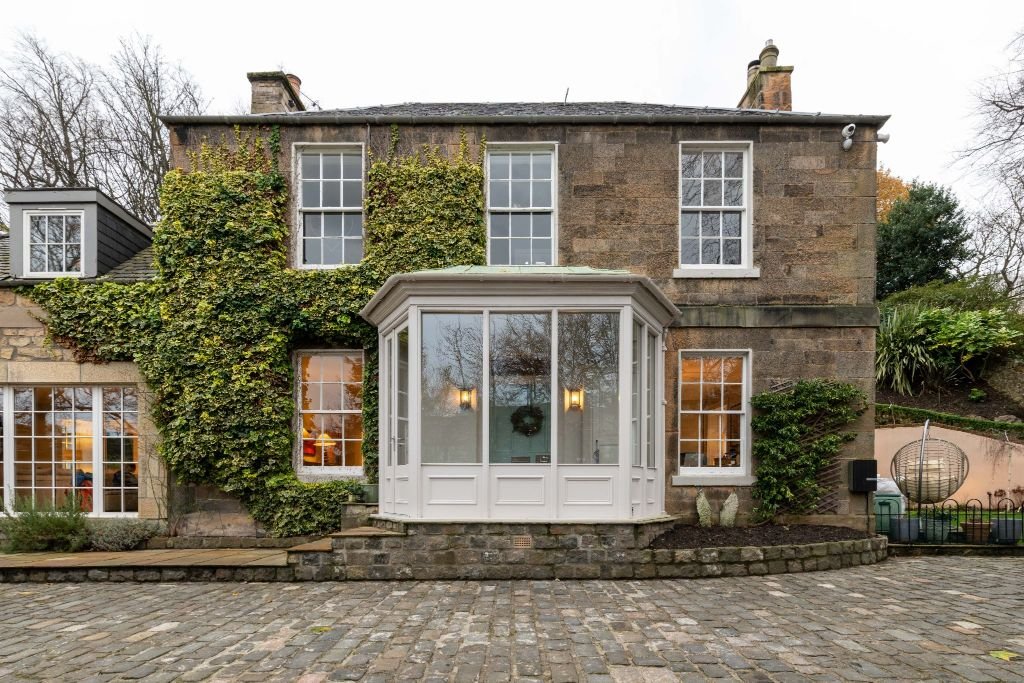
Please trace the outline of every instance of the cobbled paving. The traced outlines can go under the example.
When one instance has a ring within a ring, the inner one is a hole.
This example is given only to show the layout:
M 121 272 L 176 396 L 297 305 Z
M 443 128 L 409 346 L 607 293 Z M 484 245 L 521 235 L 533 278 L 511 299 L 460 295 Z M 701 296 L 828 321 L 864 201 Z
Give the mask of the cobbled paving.
M 758 681 L 849 680 L 861 681 L 912 680 L 1024 681 L 1024 658 L 1004 662 L 991 651 L 1024 652 L 1024 558 L 925 558 L 891 560 L 875 566 L 793 575 L 692 580 L 602 581 L 367 582 L 336 583 L 0 584 L 0 681 L 145 681 L 485 681 L 626 682 L 724 679 Z

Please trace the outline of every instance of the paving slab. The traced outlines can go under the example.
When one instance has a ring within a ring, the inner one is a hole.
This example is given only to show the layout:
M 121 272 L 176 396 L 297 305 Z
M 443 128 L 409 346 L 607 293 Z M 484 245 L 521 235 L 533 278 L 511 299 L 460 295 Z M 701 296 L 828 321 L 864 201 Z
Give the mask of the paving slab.
M 142 550 L 122 552 L 40 553 L 24 553 L 0 554 L 0 568 L 39 569 L 66 568 L 168 567 L 210 566 L 223 567 L 269 567 L 287 566 L 287 551 L 283 549 L 207 550 L 198 549 L 168 549 L 164 550 Z
M 261 681 L 579 681 L 610 683 L 722 679 L 758 681 L 851 680 L 1024 681 L 1024 657 L 1007 662 L 989 653 L 1003 651 L 1024 655 L 1024 562 L 1013 558 L 903 558 L 828 573 L 684 580 L 353 582 L 329 583 L 0 583 L 0 680 L 124 681 L 128 680 Z M 249 552 L 220 553 L 218 562 L 244 562 Z M 178 563 L 189 556 L 179 553 L 153 556 Z M 68 555 L 54 554 L 50 561 L 66 563 Z M 115 554 L 96 554 L 102 563 Z

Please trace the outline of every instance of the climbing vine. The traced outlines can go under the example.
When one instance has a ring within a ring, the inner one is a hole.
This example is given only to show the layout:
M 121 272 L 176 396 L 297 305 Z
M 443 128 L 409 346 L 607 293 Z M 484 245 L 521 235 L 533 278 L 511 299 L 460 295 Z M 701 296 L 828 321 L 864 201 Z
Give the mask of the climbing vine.
M 840 430 L 854 421 L 866 410 L 866 396 L 853 385 L 828 380 L 804 380 L 785 391 L 762 393 L 752 398 L 751 404 L 759 413 L 752 419 L 752 428 L 760 436 L 753 443 L 756 481 L 753 488 L 753 496 L 759 502 L 754 515 L 761 520 L 770 520 L 782 511 L 805 512 L 815 508 L 824 491 L 817 480 L 822 469 L 833 462 L 845 444 L 853 440 L 856 435 Z
M 254 517 L 278 535 L 312 534 L 336 529 L 342 504 L 359 484 L 351 480 L 301 483 L 293 471 L 294 415 L 292 350 L 313 347 L 364 348 L 366 356 L 363 391 L 363 467 L 369 481 L 377 480 L 377 332 L 357 314 L 391 273 L 485 262 L 485 241 L 482 164 L 469 156 L 465 137 L 454 159 L 431 147 L 401 159 L 395 155 L 396 129 L 386 155 L 371 159 L 366 186 L 365 223 L 366 258 L 356 267 L 309 271 L 288 268 L 287 178 L 279 171 L 280 133 L 274 128 L 262 138 L 235 132 L 235 140 L 203 145 L 191 157 L 190 171 L 172 170 L 165 178 L 161 193 L 161 217 L 152 243 L 157 274 L 153 281 L 129 284 L 87 283 L 65 278 L 37 285 L 25 292 L 47 312 L 49 338 L 71 349 L 81 362 L 135 361 L 154 394 L 153 419 L 161 434 L 160 453 L 179 481 L 210 484 L 239 498 Z

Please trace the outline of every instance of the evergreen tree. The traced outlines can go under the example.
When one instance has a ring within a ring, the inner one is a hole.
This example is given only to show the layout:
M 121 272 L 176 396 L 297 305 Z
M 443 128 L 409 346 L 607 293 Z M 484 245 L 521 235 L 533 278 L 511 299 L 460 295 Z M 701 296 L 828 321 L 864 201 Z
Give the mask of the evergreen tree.
M 954 280 L 957 265 L 969 257 L 967 219 L 956 198 L 948 188 L 914 181 L 906 199 L 899 199 L 894 202 L 885 221 L 877 225 L 877 298 L 882 299 L 891 294 L 934 281 L 948 282 Z

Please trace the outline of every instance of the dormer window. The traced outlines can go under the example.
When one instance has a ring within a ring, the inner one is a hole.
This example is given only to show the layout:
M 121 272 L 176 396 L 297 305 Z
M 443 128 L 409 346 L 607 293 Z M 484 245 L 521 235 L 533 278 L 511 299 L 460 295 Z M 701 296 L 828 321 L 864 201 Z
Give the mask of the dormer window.
M 25 216 L 29 229 L 25 243 L 26 257 L 26 276 L 33 277 L 83 276 L 82 260 L 84 211 L 26 211 Z

